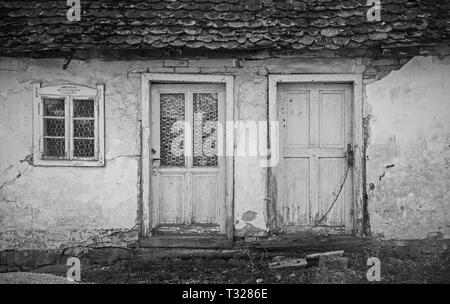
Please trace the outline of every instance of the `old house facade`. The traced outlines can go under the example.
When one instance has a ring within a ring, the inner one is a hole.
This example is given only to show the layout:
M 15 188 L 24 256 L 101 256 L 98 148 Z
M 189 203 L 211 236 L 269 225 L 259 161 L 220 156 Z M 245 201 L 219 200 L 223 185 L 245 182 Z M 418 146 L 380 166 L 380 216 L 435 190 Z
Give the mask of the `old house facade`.
M 444 1 L 381 0 L 381 20 L 368 20 L 367 0 L 323 1 L 221 0 L 161 1 L 81 1 L 81 20 L 67 21 L 67 1 L 0 1 L 0 249 L 44 249 L 96 243 L 123 246 L 138 242 L 145 246 L 178 247 L 221 247 L 230 245 L 235 237 L 253 238 L 285 233 L 332 233 L 372 235 L 386 239 L 421 239 L 434 234 L 450 237 L 449 173 L 450 139 L 449 3 Z

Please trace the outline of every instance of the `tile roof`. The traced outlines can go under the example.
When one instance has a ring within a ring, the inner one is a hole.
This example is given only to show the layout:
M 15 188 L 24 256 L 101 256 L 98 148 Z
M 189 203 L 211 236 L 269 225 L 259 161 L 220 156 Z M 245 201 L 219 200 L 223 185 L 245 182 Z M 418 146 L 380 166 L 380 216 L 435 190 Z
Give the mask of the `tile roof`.
M 150 1 L 136 0 L 81 0 L 81 22 L 68 22 L 66 16 L 68 7 L 65 0 L 11 1 L 0 1 L 0 54 L 33 51 L 75 49 L 151 49 L 172 48 L 226 50 L 244 50 L 261 49 L 303 51 L 336 50 L 377 47 L 381 45 L 402 46 L 450 42 L 450 0 L 382 0 L 381 22 L 368 22 L 366 15 L 368 9 L 366 0 L 197 0 L 193 1 L 155 0 Z

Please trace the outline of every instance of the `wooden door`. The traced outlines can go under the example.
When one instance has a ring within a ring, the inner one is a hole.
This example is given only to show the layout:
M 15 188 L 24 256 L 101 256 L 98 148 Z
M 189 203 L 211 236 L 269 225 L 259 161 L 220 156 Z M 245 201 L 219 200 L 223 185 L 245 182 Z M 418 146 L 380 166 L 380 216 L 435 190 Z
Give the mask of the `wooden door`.
M 278 229 L 285 232 L 292 232 L 316 228 L 339 232 L 350 231 L 352 226 L 351 208 L 353 203 L 351 151 L 352 139 L 352 85 L 340 84 L 328 84 L 294 83 L 292 84 L 280 84 L 277 91 L 278 111 L 278 119 L 280 123 L 280 160 L 278 176 L 277 225 Z
M 224 210 L 225 204 L 225 164 L 223 150 L 221 154 L 218 149 L 223 149 L 223 135 L 219 128 L 219 124 L 224 125 L 225 116 L 224 107 L 224 89 L 223 85 L 205 84 L 151 84 L 151 117 L 152 121 L 151 152 L 152 177 L 151 177 L 152 235 L 221 235 L 225 234 L 226 215 Z

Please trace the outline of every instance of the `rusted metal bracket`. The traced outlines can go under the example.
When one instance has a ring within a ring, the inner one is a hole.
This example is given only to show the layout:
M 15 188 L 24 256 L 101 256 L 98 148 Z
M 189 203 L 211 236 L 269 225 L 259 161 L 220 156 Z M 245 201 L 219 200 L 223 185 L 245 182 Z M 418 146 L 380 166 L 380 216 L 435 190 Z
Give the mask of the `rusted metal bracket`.
M 347 151 L 345 152 L 345 156 L 347 160 L 347 165 L 349 168 L 354 166 L 354 152 L 352 148 L 351 144 L 347 144 Z
M 74 51 L 72 49 L 66 57 L 63 64 L 63 70 L 67 69 L 67 68 L 71 61 L 74 55 Z

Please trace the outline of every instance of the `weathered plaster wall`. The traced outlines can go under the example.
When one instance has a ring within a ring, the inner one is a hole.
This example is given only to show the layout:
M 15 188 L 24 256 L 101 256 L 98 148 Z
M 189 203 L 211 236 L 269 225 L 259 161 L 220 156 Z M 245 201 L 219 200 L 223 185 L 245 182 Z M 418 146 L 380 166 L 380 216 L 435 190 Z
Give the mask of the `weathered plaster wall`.
M 443 61 L 430 57 L 425 58 L 417 57 L 401 69 L 380 80 L 375 81 L 408 61 L 389 60 L 281 58 L 239 61 L 232 59 L 206 60 L 91 61 L 72 61 L 67 70 L 62 70 L 63 60 L 49 59 L 22 59 L 0 58 L 0 248 L 46 248 L 63 246 L 134 227 L 139 218 L 138 187 L 139 161 L 140 77 L 127 77 L 128 72 L 228 74 L 235 76 L 234 101 L 235 120 L 244 123 L 267 120 L 267 74 L 340 73 L 364 73 L 366 94 L 365 113 L 371 115 L 367 173 L 370 217 L 373 233 L 389 238 L 420 238 L 437 231 L 449 236 L 448 195 L 449 108 L 446 81 L 450 76 L 448 59 Z M 48 84 L 70 82 L 88 85 L 106 83 L 105 113 L 106 127 L 106 166 L 102 168 L 64 168 L 34 167 L 29 164 L 32 147 L 32 112 L 31 85 L 35 80 Z M 234 227 L 236 236 L 262 236 L 268 234 L 270 226 L 270 207 L 273 203 L 267 169 L 261 166 L 267 144 L 265 129 L 258 129 L 259 134 L 243 141 L 237 133 L 235 150 L 234 201 Z M 249 147 L 258 147 L 256 155 L 249 156 Z
M 398 71 L 394 71 L 381 80 L 366 85 L 367 102 L 366 111 L 370 116 L 370 135 L 367 153 L 367 164 L 368 204 L 372 233 L 390 239 L 408 239 L 425 238 L 428 234 L 441 233 L 446 237 L 450 237 L 450 108 L 450 58 L 441 59 L 431 57 L 415 57 Z
M 256 123 L 266 121 L 267 117 L 267 78 L 263 75 L 258 75 L 258 70 L 253 68 L 243 68 L 238 71 L 235 80 L 235 116 L 239 122 L 239 126 L 236 138 L 235 163 L 235 206 L 234 211 L 235 235 L 240 236 L 261 236 L 266 234 L 268 230 L 266 222 L 267 215 L 266 200 L 266 170 L 261 166 L 262 154 L 266 151 L 259 147 L 267 147 L 266 129 Z M 247 134 L 246 127 L 249 130 Z
M 360 73 L 365 69 L 361 59 L 316 59 L 294 58 L 271 58 L 273 59 L 249 60 L 239 60 L 239 67 L 236 73 L 235 84 L 235 117 L 242 123 L 248 123 L 252 121 L 268 121 L 268 74 L 297 74 L 320 73 Z M 258 128 L 258 138 L 252 137 L 248 142 L 249 146 L 258 147 L 258 155 L 250 157 L 242 156 L 252 154 L 240 139 L 244 135 L 239 132 L 236 139 L 235 176 L 235 200 L 234 211 L 235 235 L 249 237 L 268 235 L 273 218 L 273 205 L 276 198 L 272 196 L 269 188 L 273 185 L 273 181 L 268 183 L 268 169 L 262 165 L 267 154 L 267 130 L 263 128 Z
M 138 194 L 137 183 L 137 175 L 139 147 L 139 133 L 140 83 L 139 79 L 127 78 L 127 71 L 132 68 L 129 63 L 121 63 L 94 61 L 72 61 L 67 70 L 62 70 L 63 60 L 45 59 L 41 60 L 0 58 L 0 235 L 0 249 L 13 248 L 53 248 L 68 244 L 81 242 L 122 229 L 129 229 L 135 226 Z M 98 84 L 105 84 L 105 107 L 106 135 L 105 142 L 106 164 L 105 168 L 35 167 L 29 164 L 32 151 L 32 101 L 31 94 L 32 82 L 41 82 L 45 85 L 71 82 L 91 86 Z
M 235 119 L 240 124 L 263 122 L 267 120 L 267 73 L 351 73 L 360 72 L 365 69 L 360 59 L 307 59 L 297 58 L 246 60 L 227 59 L 211 60 L 159 60 L 137 61 L 72 61 L 67 70 L 61 70 L 63 60 L 41 59 L 37 60 L 2 58 L 1 63 L 1 119 L 9 124 L 1 126 L 1 140 L 9 145 L 1 145 L 1 180 L 5 185 L 2 190 L 0 213 L 2 217 L 0 228 L 2 247 L 50 247 L 79 241 L 117 229 L 131 228 L 137 219 L 138 176 L 140 87 L 139 77 L 127 77 L 127 72 L 227 74 L 235 76 Z M 47 168 L 30 166 L 27 162 L 19 162 L 32 153 L 32 110 L 30 90 L 32 81 L 41 81 L 47 83 L 72 82 L 89 85 L 106 82 L 106 154 L 107 164 L 105 168 Z M 246 141 L 241 133 L 236 134 L 234 189 L 234 223 L 236 236 L 263 236 L 269 232 L 269 209 L 273 201 L 268 197 L 267 168 L 261 166 L 267 144 L 266 128 L 262 127 Z

